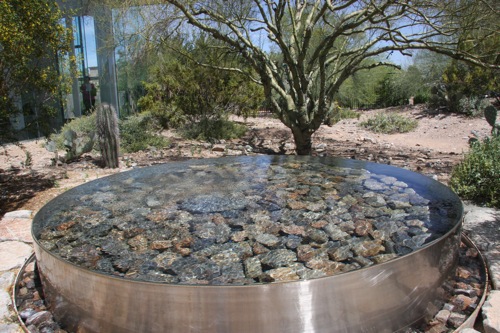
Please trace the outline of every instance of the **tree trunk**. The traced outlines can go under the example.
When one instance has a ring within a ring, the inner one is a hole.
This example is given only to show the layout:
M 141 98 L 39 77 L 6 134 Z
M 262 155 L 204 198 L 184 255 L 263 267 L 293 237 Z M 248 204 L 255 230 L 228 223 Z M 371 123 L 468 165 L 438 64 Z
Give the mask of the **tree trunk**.
M 312 151 L 312 134 L 315 132 L 310 129 L 303 129 L 303 130 L 296 128 L 292 128 L 292 131 L 296 147 L 296 151 L 297 155 L 310 155 Z

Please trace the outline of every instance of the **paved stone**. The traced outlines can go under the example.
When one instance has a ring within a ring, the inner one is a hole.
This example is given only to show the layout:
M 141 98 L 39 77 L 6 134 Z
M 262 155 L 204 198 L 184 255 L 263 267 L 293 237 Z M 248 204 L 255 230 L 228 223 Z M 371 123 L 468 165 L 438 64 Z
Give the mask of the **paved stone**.
M 483 325 L 486 333 L 500 333 L 500 290 L 492 290 L 488 296 L 488 297 L 482 308 L 482 314 L 484 319 L 483 321 Z
M 460 333 L 480 333 L 480 332 L 472 328 L 465 328 L 461 330 L 460 329 Z
M 469 236 L 479 249 L 487 261 L 488 262 L 491 281 L 494 289 L 499 290 L 500 288 L 500 211 L 491 208 L 479 207 L 467 204 L 465 204 L 464 207 L 465 214 L 463 226 L 464 232 Z
M 9 309 L 12 303 L 10 295 L 6 290 L 0 290 L 0 322 L 4 322 L 8 320 L 11 316 L 11 313 Z
M 0 271 L 7 271 L 12 269 L 19 268 L 23 265 L 26 259 L 33 253 L 32 247 L 24 243 L 13 241 L 0 242 Z
M 32 211 L 30 210 L 20 210 L 16 211 L 5 213 L 3 218 L 6 219 L 12 219 L 16 218 L 27 219 L 31 219 L 32 217 Z
M 13 240 L 25 242 L 32 243 L 33 241 L 31 234 L 31 226 L 32 220 L 29 218 L 9 218 L 4 216 L 0 221 L 0 241 Z
M 0 272 L 0 290 L 10 290 L 10 289 L 13 284 L 15 280 L 15 274 L 12 272 Z
M 16 324 L 6 323 L 1 323 L 0 321 L 0 332 L 3 333 L 20 333 L 24 332 L 20 326 Z

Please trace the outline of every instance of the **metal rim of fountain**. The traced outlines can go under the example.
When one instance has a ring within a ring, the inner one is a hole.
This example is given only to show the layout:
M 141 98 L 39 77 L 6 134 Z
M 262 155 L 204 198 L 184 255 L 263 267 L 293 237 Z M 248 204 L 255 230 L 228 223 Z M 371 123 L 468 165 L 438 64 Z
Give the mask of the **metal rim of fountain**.
M 459 332 L 466 328 L 473 328 L 474 324 L 475 323 L 488 294 L 489 276 L 486 260 L 474 242 L 466 235 L 462 233 L 462 241 L 467 247 L 475 249 L 478 254 L 478 259 L 481 269 L 482 269 L 480 273 L 484 278 L 482 291 L 482 295 L 478 302 L 476 308 L 468 317 L 464 323 L 454 330 L 454 332 Z M 12 298 L 14 306 L 14 310 L 19 324 L 25 333 L 32 333 L 25 324 L 19 312 L 18 302 L 19 286 L 28 265 L 32 263 L 36 263 L 36 255 L 33 253 L 20 268 L 14 280 L 14 287 L 12 290 Z

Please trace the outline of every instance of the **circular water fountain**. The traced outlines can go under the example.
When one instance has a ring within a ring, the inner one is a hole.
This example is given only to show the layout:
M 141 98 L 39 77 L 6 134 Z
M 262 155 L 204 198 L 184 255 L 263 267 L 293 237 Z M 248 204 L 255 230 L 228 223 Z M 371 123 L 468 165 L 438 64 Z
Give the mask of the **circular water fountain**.
M 426 313 L 427 305 L 435 299 L 437 289 L 454 268 L 458 254 L 462 208 L 459 198 L 443 185 L 424 176 L 402 169 L 389 166 L 343 159 L 282 156 L 258 156 L 201 160 L 166 164 L 117 174 L 82 185 L 59 196 L 39 211 L 33 222 L 36 258 L 46 298 L 55 316 L 69 331 L 80 332 L 395 332 L 420 320 Z

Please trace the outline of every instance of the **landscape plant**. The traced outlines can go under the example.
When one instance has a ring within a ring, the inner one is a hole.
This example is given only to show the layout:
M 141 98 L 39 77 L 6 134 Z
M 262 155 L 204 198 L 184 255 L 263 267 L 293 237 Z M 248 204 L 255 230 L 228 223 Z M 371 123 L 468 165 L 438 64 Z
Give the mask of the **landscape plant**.
M 84 154 L 93 151 L 96 140 L 96 135 L 95 114 L 92 114 L 73 119 L 64 125 L 59 132 L 50 135 L 44 147 L 49 151 L 55 153 L 54 161 L 60 160 L 64 162 L 68 162 L 78 158 Z M 64 156 L 59 156 L 59 151 L 65 151 Z
M 154 147 L 159 149 L 169 146 L 169 141 L 159 133 L 162 129 L 153 116 L 146 112 L 130 116 L 121 120 L 119 124 L 120 136 L 120 147 L 123 152 L 130 153 Z
M 429 101 L 430 108 L 464 115 L 474 117 L 483 115 L 485 109 L 490 103 L 484 97 L 490 89 L 500 88 L 493 79 L 486 85 L 482 80 L 482 76 L 477 73 L 484 72 L 479 69 L 475 69 L 465 64 L 452 62 L 445 70 L 440 81 L 431 88 L 431 95 Z
M 500 128 L 500 122 L 497 118 L 497 109 L 491 105 L 484 110 L 485 117 L 488 123 L 492 127 L 491 136 L 481 141 L 475 139 L 471 144 L 470 150 L 465 156 L 464 161 L 454 168 L 451 176 L 450 185 L 453 190 L 464 199 L 471 200 L 475 202 L 489 206 L 500 208 L 500 162 Z
M 244 125 L 222 118 L 220 119 L 203 119 L 188 126 L 183 127 L 180 132 L 183 137 L 189 139 L 194 139 L 212 142 L 219 140 L 227 140 L 240 138 L 246 133 L 247 129 Z
M 70 131 L 75 132 L 79 137 L 83 137 L 94 138 L 96 131 L 96 119 L 95 112 L 89 115 L 76 118 L 69 121 L 56 133 L 50 135 L 48 142 L 55 147 L 50 149 L 65 150 L 65 145 L 64 143 L 65 139 L 63 133 Z
M 485 108 L 484 112 L 485 118 L 490 126 L 492 127 L 491 131 L 491 135 L 494 137 L 500 136 L 500 119 L 496 116 L 498 116 L 498 110 L 492 105 L 490 105 Z
M 379 107 L 388 107 L 393 106 L 408 105 L 411 97 L 413 100 L 414 104 L 426 103 L 430 94 L 430 85 L 426 84 L 426 78 L 418 66 L 412 65 L 403 70 L 392 69 L 385 74 L 382 78 L 378 80 L 375 91 L 377 95 L 376 106 Z
M 450 182 L 450 186 L 463 200 L 470 200 L 476 203 L 498 208 L 500 208 L 500 162 L 500 136 L 496 135 L 477 142 L 473 143 L 469 151 L 465 156 L 463 161 L 453 169 Z
M 360 123 L 360 126 L 365 128 L 376 133 L 391 134 L 400 133 L 404 133 L 409 132 L 415 129 L 418 125 L 418 121 L 398 114 L 392 113 L 378 113 L 377 115 L 366 120 Z

